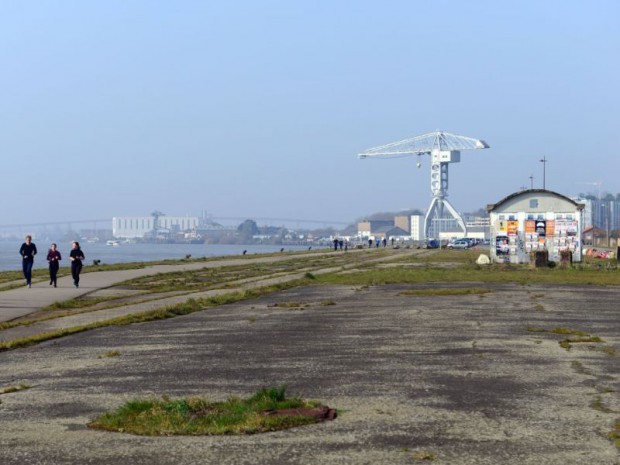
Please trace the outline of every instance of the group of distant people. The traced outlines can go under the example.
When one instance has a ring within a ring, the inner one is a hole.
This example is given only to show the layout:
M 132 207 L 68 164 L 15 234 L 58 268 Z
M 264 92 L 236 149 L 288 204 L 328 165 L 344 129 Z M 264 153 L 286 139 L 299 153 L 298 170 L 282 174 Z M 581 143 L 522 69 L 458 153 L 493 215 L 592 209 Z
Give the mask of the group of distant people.
M 339 247 L 341 251 L 342 249 L 343 251 L 343 246 L 345 251 L 348 250 L 348 245 L 349 245 L 348 241 L 343 240 L 345 239 L 334 238 L 333 242 L 334 246 L 334 250 L 338 250 Z
M 379 248 L 382 243 L 383 248 L 387 246 L 387 240 L 384 236 L 382 239 L 378 238 L 376 238 L 376 248 Z M 372 249 L 373 243 L 373 239 L 369 237 L 368 242 L 368 247 Z M 394 238 L 391 239 L 392 247 L 394 244 Z
M 32 235 L 25 235 L 25 241 L 21 246 L 19 252 L 22 257 L 22 268 L 27 287 L 31 288 L 32 274 L 32 270 L 34 263 L 34 257 L 37 253 L 37 247 L 32 241 Z M 85 257 L 80 247 L 79 242 L 73 241 L 71 250 L 69 256 L 71 263 L 71 271 L 75 288 L 79 288 L 80 275 Z M 57 244 L 52 242 L 47 254 L 47 260 L 49 264 L 50 284 L 57 288 L 57 275 L 62 257 L 57 248 Z

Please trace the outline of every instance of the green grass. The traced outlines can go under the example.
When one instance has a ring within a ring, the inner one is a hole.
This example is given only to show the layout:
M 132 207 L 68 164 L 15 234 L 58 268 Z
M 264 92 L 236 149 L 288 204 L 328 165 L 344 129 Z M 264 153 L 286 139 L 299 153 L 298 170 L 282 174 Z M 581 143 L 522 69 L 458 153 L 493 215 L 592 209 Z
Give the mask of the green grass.
M 433 461 L 437 459 L 437 455 L 435 453 L 427 451 L 418 451 L 413 454 L 413 459 L 416 461 Z
M 103 355 L 99 356 L 99 358 L 111 358 L 118 357 L 121 355 L 120 351 L 116 350 L 112 350 L 104 353 Z
M 595 410 L 605 413 L 614 413 L 614 411 L 610 409 L 604 404 L 601 395 L 596 395 L 590 405 L 590 407 Z
M 532 326 L 527 326 L 526 331 L 531 332 L 548 333 L 562 335 L 567 335 L 576 336 L 564 339 L 558 342 L 561 347 L 569 351 L 573 344 L 578 343 L 604 343 L 605 341 L 598 336 L 593 336 L 581 330 L 572 329 L 564 327 L 557 327 L 552 329 L 548 329 Z M 615 352 L 609 354 L 611 355 L 615 354 Z
M 590 335 L 584 331 L 562 327 L 558 327 L 551 329 L 547 329 L 539 327 L 528 326 L 526 331 L 533 332 L 543 332 L 562 335 L 574 335 L 582 337 L 587 337 Z
M 613 440 L 616 447 L 620 448 L 620 420 L 617 420 L 614 425 L 614 429 L 612 431 L 609 435 L 610 439 L 612 439 Z
M 16 386 L 11 386 L 3 388 L 0 388 L 0 395 L 5 394 L 12 393 L 24 390 L 29 389 L 32 387 L 26 384 L 21 384 Z
M 68 299 L 70 300 L 56 302 L 46 307 L 42 308 L 43 311 L 52 311 L 73 309 L 90 307 L 109 300 L 108 298 L 87 298 L 79 297 L 74 299 Z
M 270 306 L 273 306 L 271 307 L 288 308 L 300 308 L 305 306 L 306 305 L 299 302 L 291 301 L 293 302 L 278 302 Z
M 415 295 L 419 296 L 426 295 L 434 295 L 445 296 L 456 295 L 460 296 L 461 295 L 484 294 L 492 292 L 490 289 L 482 288 L 437 288 L 421 289 L 408 290 L 398 293 L 401 295 Z
M 222 402 L 214 402 L 198 397 L 173 400 L 165 397 L 161 399 L 132 400 L 112 412 L 105 413 L 88 425 L 90 428 L 148 436 L 253 434 L 285 429 L 317 422 L 316 418 L 309 416 L 288 416 L 264 415 L 266 411 L 295 408 L 312 408 L 320 405 L 318 402 L 286 397 L 284 386 L 275 388 L 265 388 L 249 398 L 243 399 L 232 397 Z
M 590 269 L 532 269 L 524 265 L 515 265 L 511 266 L 499 265 L 481 266 L 473 264 L 460 264 L 452 267 L 426 266 L 413 268 L 403 267 L 378 268 L 378 267 L 362 269 L 355 273 L 330 274 L 317 276 L 316 281 L 323 284 L 358 285 L 378 285 L 403 283 L 454 282 L 481 282 L 530 284 L 553 283 L 600 285 L 618 285 L 618 272 L 600 272 Z
M 604 340 L 597 336 L 579 336 L 575 338 L 569 338 L 559 341 L 559 345 L 563 348 L 569 350 L 572 346 L 572 344 L 579 343 L 604 343 Z

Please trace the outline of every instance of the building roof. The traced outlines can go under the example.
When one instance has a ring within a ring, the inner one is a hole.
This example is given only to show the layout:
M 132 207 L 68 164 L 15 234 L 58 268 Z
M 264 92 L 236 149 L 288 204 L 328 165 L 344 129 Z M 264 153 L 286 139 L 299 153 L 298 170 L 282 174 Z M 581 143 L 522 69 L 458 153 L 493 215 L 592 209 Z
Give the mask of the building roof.
M 524 196 L 530 194 L 549 194 L 555 196 L 571 203 L 575 205 L 575 208 L 580 210 L 584 208 L 584 204 L 576 202 L 576 201 L 559 193 L 552 191 L 544 189 L 527 189 L 525 190 L 519 191 L 509 195 L 498 202 L 494 204 L 488 204 L 486 208 L 488 212 L 496 209 L 508 201 L 513 199 L 517 197 Z
M 582 234 L 587 234 L 591 233 L 595 236 L 602 236 L 606 235 L 606 231 L 602 229 L 598 228 L 594 226 L 589 226 L 585 228 L 584 228 L 582 232 Z
M 388 234 L 392 236 L 410 236 L 410 233 L 409 233 L 401 228 L 393 226 L 384 226 L 380 227 L 375 230 L 371 231 L 374 233 L 383 233 Z

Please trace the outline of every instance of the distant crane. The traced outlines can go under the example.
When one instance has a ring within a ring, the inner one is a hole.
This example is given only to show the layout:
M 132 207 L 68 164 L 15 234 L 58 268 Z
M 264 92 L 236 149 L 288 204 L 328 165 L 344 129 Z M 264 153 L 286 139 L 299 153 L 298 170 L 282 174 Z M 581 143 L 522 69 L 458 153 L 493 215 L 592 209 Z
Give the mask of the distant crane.
M 431 238 L 432 226 L 434 222 L 440 225 L 447 220 L 454 220 L 463 233 L 467 233 L 466 225 L 462 218 L 447 199 L 448 179 L 448 164 L 460 162 L 460 151 L 465 150 L 490 148 L 488 144 L 481 140 L 452 134 L 440 131 L 436 131 L 408 139 L 369 149 L 357 155 L 361 159 L 376 157 L 390 158 L 414 155 L 418 156 L 417 168 L 421 167 L 421 155 L 429 155 L 431 159 L 431 190 L 433 198 L 426 214 L 424 222 L 424 233 L 426 238 Z

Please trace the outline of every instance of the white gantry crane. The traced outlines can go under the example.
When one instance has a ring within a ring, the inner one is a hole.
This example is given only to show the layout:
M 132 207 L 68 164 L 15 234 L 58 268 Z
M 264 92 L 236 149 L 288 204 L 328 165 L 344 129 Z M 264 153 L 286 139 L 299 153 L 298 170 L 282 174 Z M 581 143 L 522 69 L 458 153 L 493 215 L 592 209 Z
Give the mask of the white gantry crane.
M 431 231 L 434 223 L 438 223 L 439 227 L 448 220 L 454 220 L 463 233 L 467 233 L 465 222 L 447 199 L 448 179 L 448 164 L 460 162 L 460 150 L 483 149 L 489 148 L 488 144 L 481 140 L 452 134 L 440 131 L 436 131 L 408 139 L 369 149 L 357 155 L 360 159 L 377 157 L 382 158 L 390 158 L 414 155 L 419 157 L 423 155 L 431 155 L 431 189 L 433 197 L 425 217 L 424 232 L 426 238 L 432 238 Z M 421 167 L 421 162 L 418 157 L 417 167 Z

